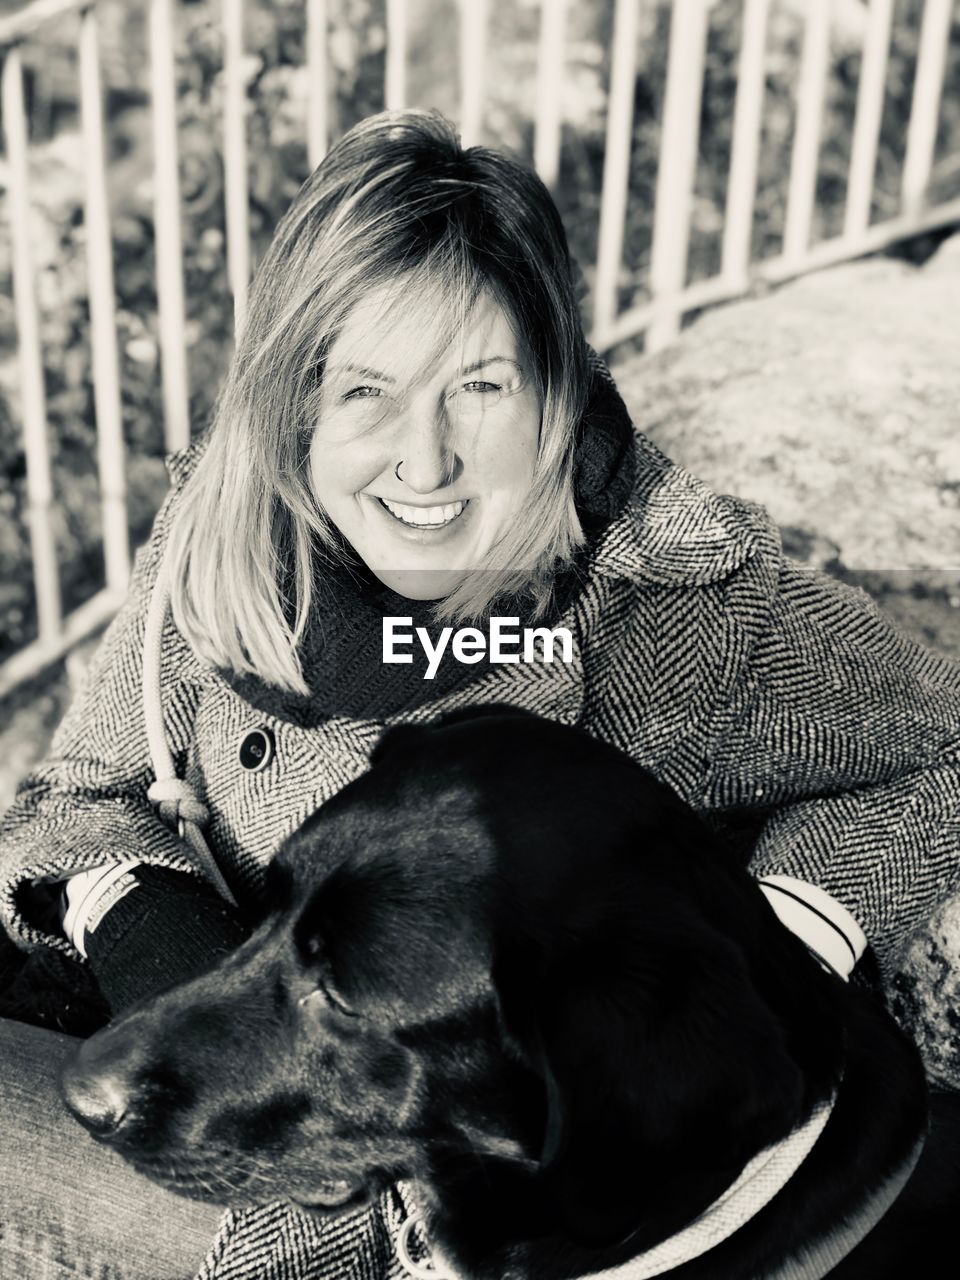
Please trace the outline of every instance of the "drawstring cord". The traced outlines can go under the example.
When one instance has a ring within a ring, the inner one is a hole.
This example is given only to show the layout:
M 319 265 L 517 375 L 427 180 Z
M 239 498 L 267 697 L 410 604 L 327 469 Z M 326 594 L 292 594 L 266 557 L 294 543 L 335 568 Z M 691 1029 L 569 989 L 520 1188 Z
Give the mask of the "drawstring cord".
M 148 746 L 155 778 L 147 792 L 148 800 L 157 807 L 159 815 L 166 825 L 174 827 L 193 853 L 196 861 L 222 897 L 235 907 L 236 902 L 201 831 L 209 818 L 209 811 L 186 780 L 178 778 L 166 738 L 163 722 L 161 684 L 162 652 L 162 634 L 169 603 L 170 590 L 165 565 L 161 565 L 152 593 L 146 621 L 142 671 L 142 694 Z

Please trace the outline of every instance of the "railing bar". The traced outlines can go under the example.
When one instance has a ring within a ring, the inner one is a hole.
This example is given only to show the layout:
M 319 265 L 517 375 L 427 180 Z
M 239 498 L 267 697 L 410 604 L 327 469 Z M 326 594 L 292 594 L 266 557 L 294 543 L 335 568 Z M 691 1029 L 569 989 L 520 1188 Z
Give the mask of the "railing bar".
M 608 329 L 602 331 L 596 330 L 589 337 L 590 344 L 598 351 L 610 348 L 620 342 L 644 332 L 654 323 L 672 318 L 715 302 L 742 295 L 742 289 L 723 276 L 716 276 L 690 285 L 671 295 L 665 295 L 623 312 Z
M 801 259 L 809 248 L 815 200 L 822 120 L 825 95 L 830 33 L 829 0 L 807 0 L 803 49 L 799 74 L 797 116 L 791 163 L 783 245 L 784 257 Z
M 753 264 L 752 272 L 755 279 L 770 284 L 781 284 L 793 278 L 874 253 L 899 240 L 950 225 L 960 220 L 960 196 L 951 201 L 917 215 L 903 215 L 873 224 L 850 241 L 842 235 L 818 243 L 799 260 L 782 255 Z M 742 297 L 743 289 L 722 275 L 696 283 L 677 293 L 626 311 L 612 324 L 603 330 L 595 329 L 590 337 L 591 344 L 597 351 L 604 351 L 641 333 L 657 320 L 677 313 L 682 314 L 719 302 Z
M 329 133 L 328 96 L 330 88 L 328 70 L 328 23 L 327 0 L 308 0 L 307 7 L 306 40 L 306 59 L 308 83 L 307 131 L 308 137 L 308 160 L 311 170 L 322 160 L 327 150 Z
M 111 590 L 124 591 L 129 578 L 130 564 L 124 449 L 116 325 L 114 278 L 108 204 L 99 46 L 96 8 L 92 7 L 82 12 L 79 48 L 82 129 L 85 152 L 85 221 L 94 393 L 106 584 Z
M 53 643 L 60 634 L 62 617 L 56 549 L 52 528 L 53 503 L 42 358 L 30 224 L 28 137 L 20 49 L 15 46 L 7 50 L 3 64 L 0 92 L 8 162 L 13 284 L 17 332 L 27 489 L 28 518 L 40 643 Z
M 562 103 L 561 93 L 564 65 L 567 0 L 541 0 L 540 36 L 538 53 L 537 92 L 534 143 L 534 166 L 547 187 L 553 189 L 558 180 L 561 139 Z
M 603 331 L 612 325 L 618 310 L 618 281 L 622 260 L 624 229 L 629 190 L 629 165 L 633 119 L 635 62 L 637 30 L 637 5 L 635 0 L 616 0 L 612 36 L 612 57 L 598 237 L 598 250 L 594 291 L 594 330 Z
M 228 278 L 234 302 L 234 334 L 238 336 L 246 313 L 248 283 L 250 274 L 249 211 L 246 137 L 246 94 L 243 76 L 243 0 L 222 0 L 222 20 L 224 47 L 224 91 L 223 98 L 225 205 Z
M 746 287 L 755 207 L 762 106 L 765 86 L 765 57 L 769 0 L 746 0 L 742 21 L 742 38 L 738 68 L 731 157 L 722 243 L 721 274 L 733 283 Z
M 186 447 L 190 439 L 185 338 L 185 316 L 179 175 L 178 170 L 172 0 L 150 0 L 149 22 L 150 42 L 150 67 L 154 156 L 154 206 L 158 308 L 166 447 L 170 452 Z
M 488 18 L 488 0 L 460 0 L 460 64 L 461 86 L 461 140 L 464 147 L 472 146 L 480 141 L 483 121 L 484 84 Z
M 124 596 L 108 589 L 103 589 L 69 614 L 63 621 L 61 632 L 48 641 L 36 640 L 21 648 L 0 664 L 0 700 L 14 688 L 37 675 L 47 667 L 66 656 L 73 647 L 108 623 L 123 602 Z
M 894 0 L 871 0 L 865 37 L 855 117 L 844 225 L 844 234 L 851 237 L 869 225 L 879 139 L 880 135 Z
M 34 0 L 18 11 L 0 18 L 0 46 L 27 38 L 48 22 L 84 8 L 91 0 Z
M 930 177 L 936 140 L 939 106 L 942 92 L 951 20 L 951 0 L 926 0 L 922 23 L 901 188 L 901 203 L 904 213 L 916 212 L 922 207 Z
M 803 265 L 804 271 L 815 270 L 876 252 L 892 243 L 951 223 L 960 219 L 960 197 L 935 208 L 922 211 L 918 214 L 905 214 L 872 225 L 858 234 L 851 243 L 842 236 L 832 238 L 812 247 Z M 779 283 L 795 274 L 790 263 L 778 257 L 763 263 L 759 275 L 771 283 Z
M 683 287 L 686 275 L 696 156 L 699 134 L 699 119 L 707 29 L 707 7 L 703 0 L 675 0 L 672 14 L 651 250 L 650 285 L 653 298 L 675 295 Z M 657 320 L 647 331 L 646 350 L 655 351 L 670 343 L 680 331 L 680 315 Z
M 403 110 L 406 105 L 407 20 L 408 16 L 407 0 L 387 0 L 386 9 L 386 26 L 387 36 L 385 78 L 385 107 L 389 110 Z

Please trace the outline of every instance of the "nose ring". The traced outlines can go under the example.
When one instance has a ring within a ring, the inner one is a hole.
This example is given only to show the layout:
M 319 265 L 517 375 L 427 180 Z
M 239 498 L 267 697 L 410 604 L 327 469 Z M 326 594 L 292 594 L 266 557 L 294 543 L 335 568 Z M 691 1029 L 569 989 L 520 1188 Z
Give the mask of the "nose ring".
M 400 474 L 400 469 L 403 464 L 403 459 L 397 463 L 395 470 L 395 475 L 398 481 L 402 482 L 402 478 Z

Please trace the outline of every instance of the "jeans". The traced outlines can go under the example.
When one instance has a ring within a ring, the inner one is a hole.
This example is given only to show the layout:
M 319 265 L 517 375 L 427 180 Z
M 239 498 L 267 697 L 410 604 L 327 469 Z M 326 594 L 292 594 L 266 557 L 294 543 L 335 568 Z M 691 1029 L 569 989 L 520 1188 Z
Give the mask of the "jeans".
M 100 1146 L 69 1116 L 58 1096 L 56 1085 L 60 1063 L 79 1043 L 67 1036 L 0 1018 L 0 1280 L 62 1280 L 67 1277 L 89 1280 L 192 1280 L 214 1240 L 224 1208 L 175 1196 L 141 1177 L 112 1152 Z

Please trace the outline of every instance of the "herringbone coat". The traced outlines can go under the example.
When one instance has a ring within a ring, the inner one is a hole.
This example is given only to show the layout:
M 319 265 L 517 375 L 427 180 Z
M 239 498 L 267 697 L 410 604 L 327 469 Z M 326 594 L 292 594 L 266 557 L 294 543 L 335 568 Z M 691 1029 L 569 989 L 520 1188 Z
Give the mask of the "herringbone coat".
M 960 883 L 960 666 L 917 645 L 892 628 L 865 594 L 784 560 L 775 528 L 763 508 L 712 492 L 639 436 L 637 480 L 629 505 L 600 537 L 586 581 L 562 620 L 576 637 L 573 664 L 492 666 L 469 684 L 403 717 L 422 720 L 467 704 L 502 700 L 584 728 L 619 747 L 658 775 L 711 820 L 754 818 L 760 831 L 752 866 L 817 882 L 852 911 L 888 972 L 902 943 Z M 137 563 L 130 597 L 112 625 L 45 762 L 25 781 L 0 830 L 0 912 L 7 929 L 26 946 L 72 947 L 23 916 L 17 885 L 127 856 L 186 868 L 189 852 L 156 815 L 145 797 L 151 776 L 139 687 L 145 612 L 181 487 L 196 452 L 195 446 L 173 461 L 174 488 Z M 161 691 L 166 732 L 178 764 L 211 812 L 207 838 L 239 895 L 255 887 L 277 842 L 363 769 L 384 722 L 336 717 L 306 728 L 254 709 L 217 673 L 198 660 L 167 619 Z M 204 1269 L 205 1280 L 371 1279 L 397 1274 L 388 1243 L 399 1202 L 395 1199 L 325 1232 L 279 1205 L 229 1216 Z M 265 725 L 273 732 L 277 750 L 269 768 L 255 772 L 240 767 L 237 747 L 249 729 Z

